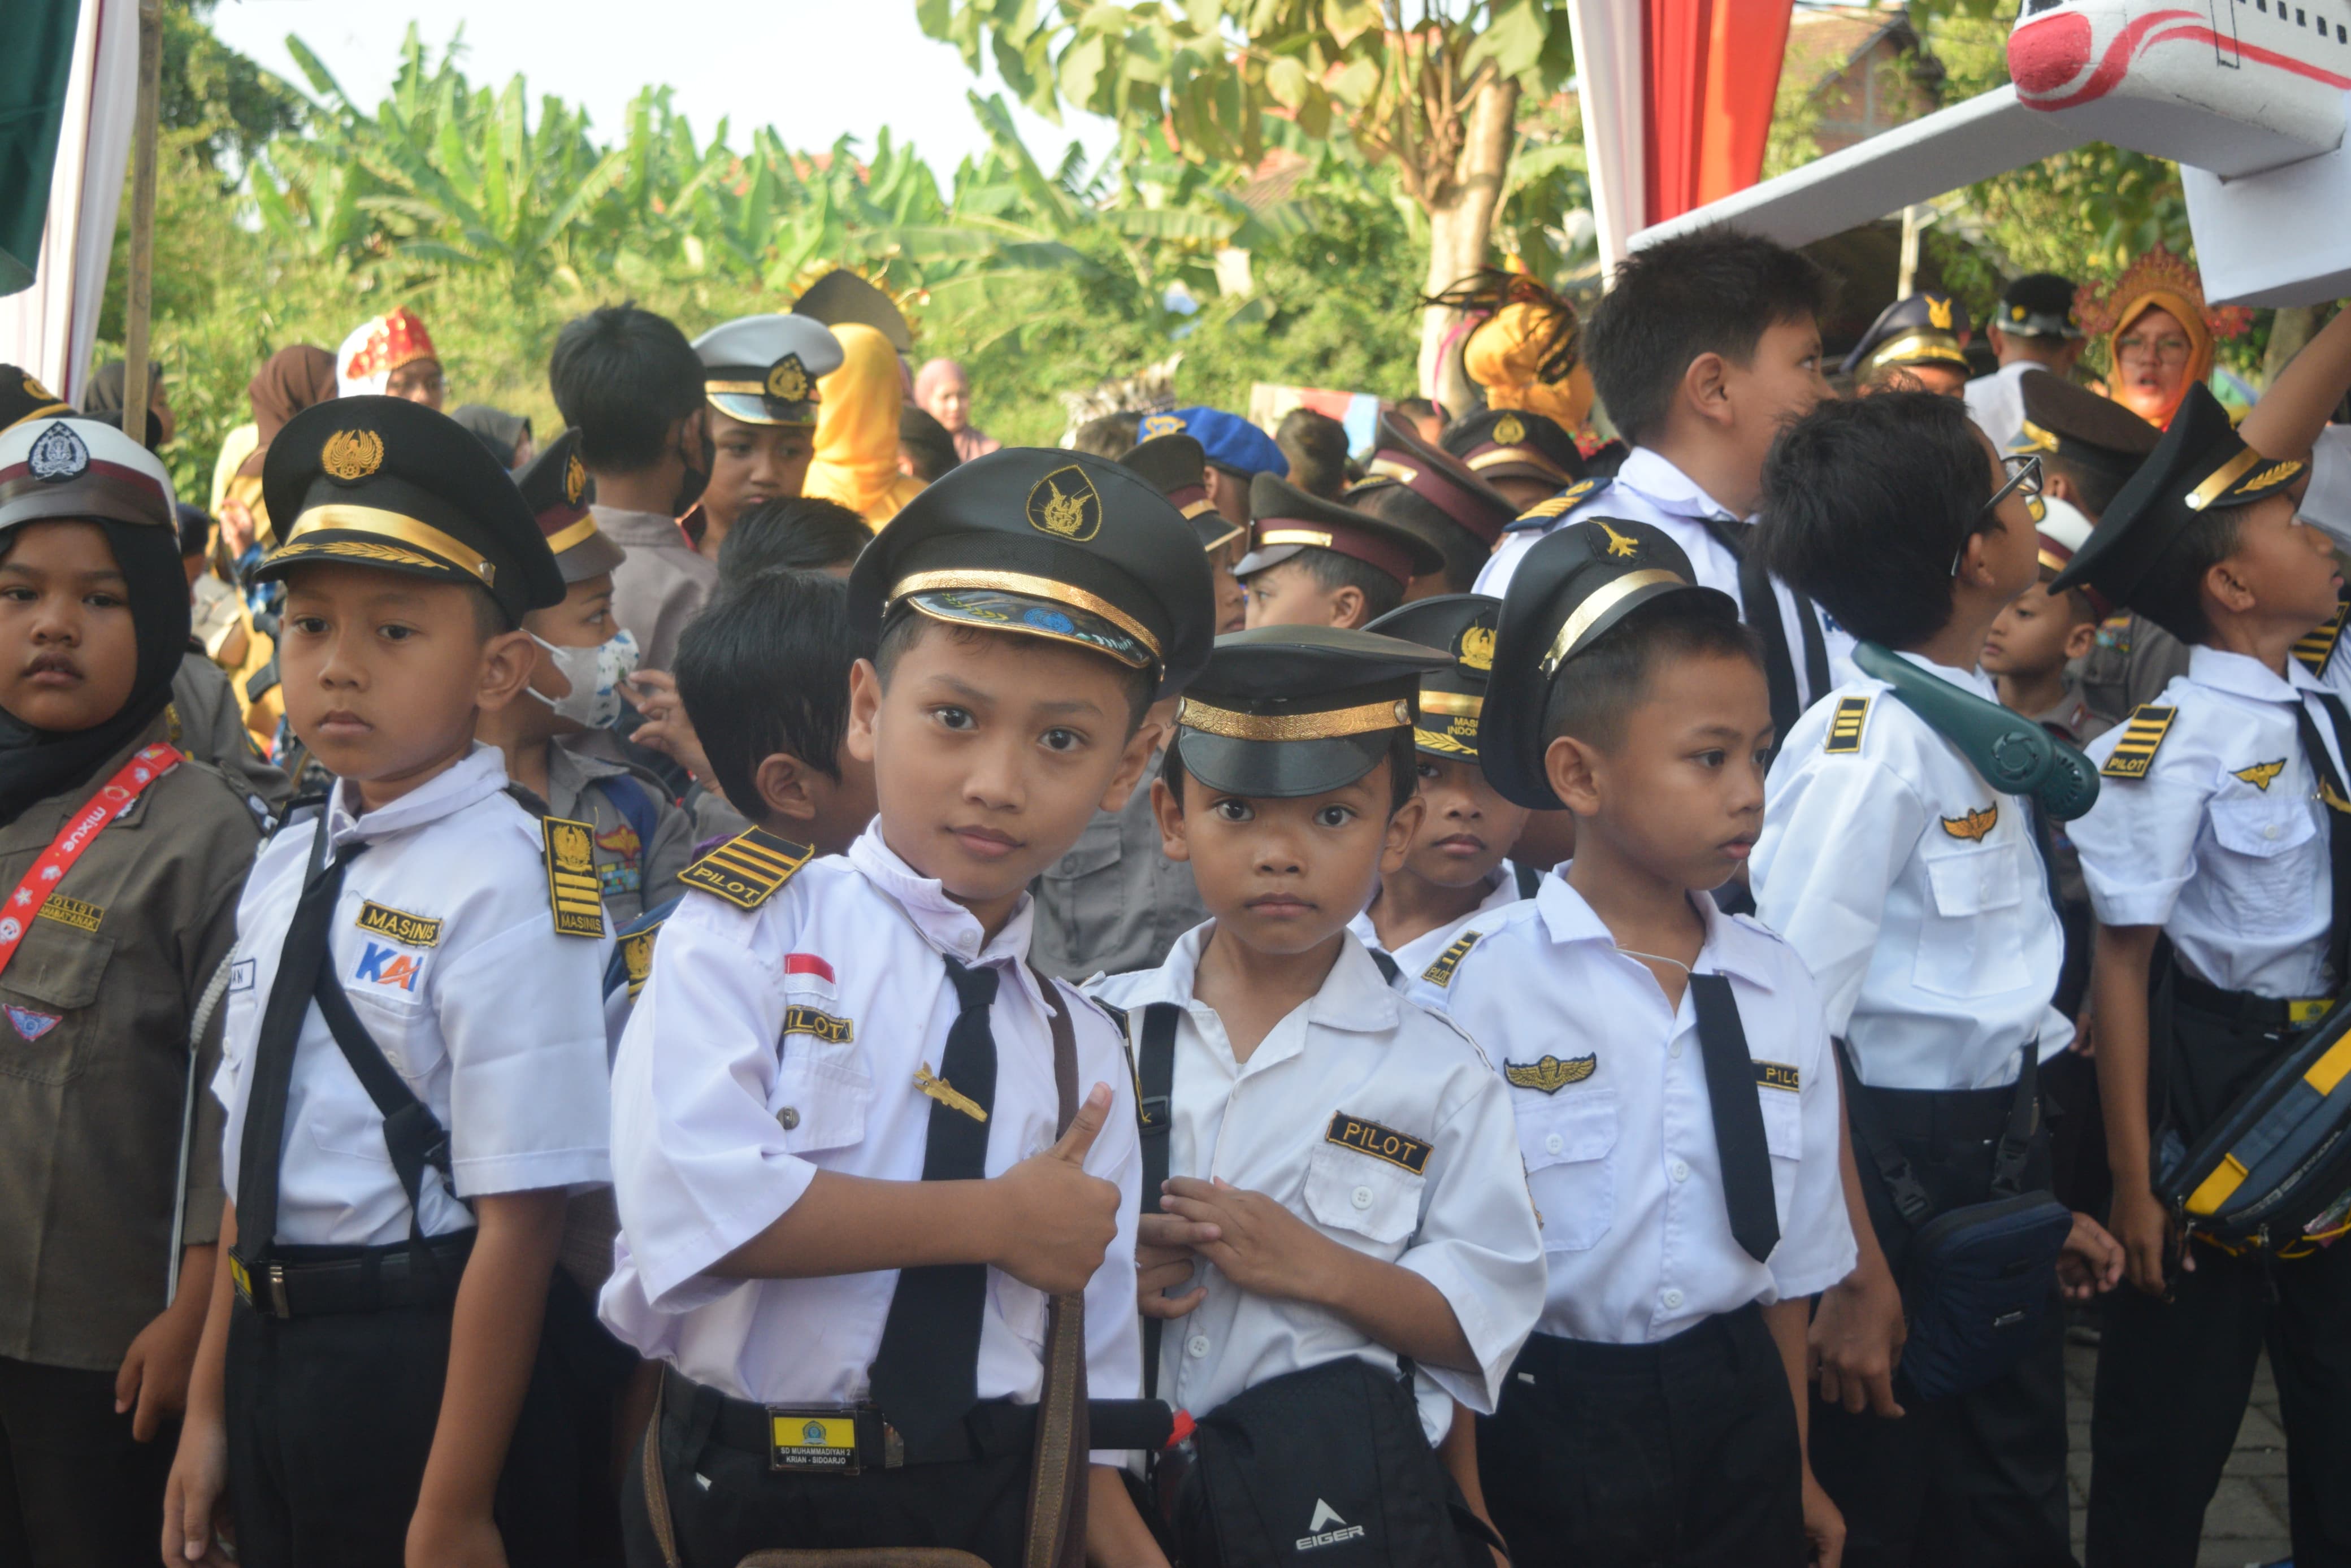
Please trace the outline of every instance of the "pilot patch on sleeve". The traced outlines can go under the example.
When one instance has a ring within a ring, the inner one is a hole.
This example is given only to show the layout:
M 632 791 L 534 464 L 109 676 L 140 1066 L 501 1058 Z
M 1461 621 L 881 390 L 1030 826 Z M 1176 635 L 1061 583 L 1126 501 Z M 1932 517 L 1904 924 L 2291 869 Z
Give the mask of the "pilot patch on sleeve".
M 1326 1131 L 1326 1142 L 1348 1147 L 1398 1166 L 1417 1176 L 1424 1174 L 1432 1145 L 1403 1133 L 1342 1113 L 1334 1113 Z
M 784 1035 L 806 1034 L 830 1044 L 853 1043 L 854 1034 L 852 1020 L 829 1014 L 810 1005 L 788 1005 L 783 1030 Z
M 784 886 L 812 856 L 812 848 L 754 827 L 702 856 L 679 875 L 681 883 L 708 892 L 741 908 L 755 909 Z
M 1483 933 L 1474 930 L 1466 930 L 1422 972 L 1421 979 L 1441 988 L 1448 987 L 1454 973 L 1464 957 L 1481 938 Z
M 1859 753 L 1870 698 L 1863 695 L 1840 698 L 1834 712 L 1823 747 L 1824 754 L 1855 754 Z
M 2177 716 L 2177 707 L 2142 705 L 2132 715 L 2117 745 L 2099 772 L 2105 777 L 2126 779 L 2144 779 Z

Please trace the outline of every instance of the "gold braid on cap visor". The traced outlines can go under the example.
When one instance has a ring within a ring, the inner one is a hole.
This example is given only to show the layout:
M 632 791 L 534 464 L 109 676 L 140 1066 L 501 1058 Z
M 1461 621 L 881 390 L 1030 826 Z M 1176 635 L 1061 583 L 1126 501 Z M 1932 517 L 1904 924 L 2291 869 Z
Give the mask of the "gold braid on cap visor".
M 2248 446 L 2212 473 L 2183 500 L 2189 510 L 2199 512 L 2220 500 L 2257 465 L 2266 461 L 2262 455 Z M 2253 488 L 2265 489 L 2300 475 L 2304 465 L 2297 460 L 2280 460 L 2252 482 Z
M 1607 584 L 1591 595 L 1564 622 L 1538 666 L 1541 675 L 1548 679 L 1573 652 L 1586 632 L 1598 621 L 1627 597 L 1644 588 L 1656 585 L 1690 586 L 1680 575 L 1665 569 L 1653 569 L 1626 574 Z
M 377 508 L 334 503 L 303 512 L 288 533 L 287 542 L 270 555 L 273 560 L 294 553 L 346 553 L 392 560 L 396 564 L 415 564 L 393 559 L 405 551 L 367 552 L 337 541 L 304 541 L 304 536 L 328 530 L 371 535 L 406 546 L 433 559 L 423 564 L 442 566 L 472 576 L 487 588 L 493 585 L 496 568 L 476 549 L 440 530 L 405 515 Z
M 884 612 L 900 600 L 916 594 L 961 589 L 1006 592 L 1058 603 L 1094 614 L 1120 628 L 1143 644 L 1155 661 L 1165 661 L 1160 641 L 1137 620 L 1107 601 L 1061 581 L 1026 574 L 989 570 L 940 570 L 912 574 L 892 586 Z
M 1404 698 L 1377 702 L 1343 709 L 1301 714 L 1267 715 L 1249 714 L 1210 706 L 1196 699 L 1185 698 L 1178 711 L 1177 725 L 1214 736 L 1252 741 L 1292 741 L 1331 738 L 1412 726 L 1412 705 Z
M 546 536 L 546 541 L 551 553 L 559 554 L 588 541 L 601 531 L 592 515 L 583 517 L 554 533 Z

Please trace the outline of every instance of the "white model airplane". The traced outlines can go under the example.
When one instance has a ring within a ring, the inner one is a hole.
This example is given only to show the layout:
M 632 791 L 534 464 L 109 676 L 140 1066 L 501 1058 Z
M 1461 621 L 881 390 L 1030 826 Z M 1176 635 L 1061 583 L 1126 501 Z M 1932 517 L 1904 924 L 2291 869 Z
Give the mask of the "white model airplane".
M 2094 140 L 2179 162 L 2205 292 L 2210 302 L 2272 306 L 2311 303 L 2351 293 L 2351 154 L 2344 148 L 2346 99 L 2351 99 L 2351 0 L 2024 0 L 2007 47 L 2011 84 L 1872 138 L 1783 175 L 1634 235 L 1634 249 L 1710 224 L 1729 222 L 1792 245 L 1803 245 Z

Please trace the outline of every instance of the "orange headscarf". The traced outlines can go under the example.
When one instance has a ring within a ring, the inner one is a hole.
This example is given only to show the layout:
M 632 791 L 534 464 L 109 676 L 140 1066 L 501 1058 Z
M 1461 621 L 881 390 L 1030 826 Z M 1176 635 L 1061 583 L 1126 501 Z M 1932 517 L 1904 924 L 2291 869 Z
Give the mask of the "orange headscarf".
M 2208 308 L 2199 277 L 2193 264 L 2159 245 L 2141 256 L 2104 292 L 2088 284 L 2076 290 L 2076 308 L 2086 329 L 2105 339 L 2110 381 L 2118 400 L 2159 427 L 2168 425 L 2190 385 L 2208 382 L 2213 371 L 2217 338 L 2235 338 L 2251 324 L 2252 312 L 2241 307 Z M 2116 347 L 2121 336 L 2151 309 L 2162 309 L 2179 322 L 2189 341 L 2189 354 L 2179 388 L 2168 405 L 2157 411 L 2139 408 L 2121 397 L 2122 375 Z
M 819 381 L 820 401 L 813 456 L 802 488 L 805 495 L 831 499 L 857 512 L 876 528 L 888 521 L 923 487 L 922 482 L 899 473 L 899 416 L 903 400 L 903 382 L 895 350 L 889 340 L 872 328 L 851 321 L 831 328 L 845 353 L 841 367 Z

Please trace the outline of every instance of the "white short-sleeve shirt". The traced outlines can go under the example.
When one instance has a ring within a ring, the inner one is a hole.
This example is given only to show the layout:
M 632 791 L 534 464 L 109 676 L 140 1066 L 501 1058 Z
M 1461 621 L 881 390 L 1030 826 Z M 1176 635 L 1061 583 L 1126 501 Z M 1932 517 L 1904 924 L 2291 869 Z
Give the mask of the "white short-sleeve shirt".
M 1708 929 L 1694 971 L 1729 980 L 1756 1072 L 1781 1239 L 1766 1260 L 1757 1261 L 1733 1239 L 1693 998 L 1687 991 L 1674 1008 L 1646 965 L 1618 950 L 1606 926 L 1563 877 L 1546 877 L 1535 899 L 1514 905 L 1440 980 L 1416 982 L 1409 995 L 1443 1009 L 1484 1048 L 1507 1083 L 1529 1186 L 1541 1218 L 1549 1285 L 1540 1332 L 1587 1342 L 1638 1345 L 1667 1339 L 1711 1315 L 1820 1292 L 1852 1271 L 1857 1254 L 1840 1180 L 1836 1071 L 1818 994 L 1802 960 L 1786 944 L 1750 919 L 1723 915 L 1709 897 L 1692 899 Z
M 1476 1374 L 1418 1366 L 1415 1391 L 1424 1430 L 1434 1444 L 1449 1429 L 1452 1400 L 1488 1413 L 1543 1302 L 1542 1255 L 1502 1086 L 1479 1051 L 1457 1030 L 1388 989 L 1364 948 L 1350 936 L 1318 993 L 1278 1023 L 1244 1062 L 1237 1061 L 1218 1014 L 1194 996 L 1196 968 L 1213 925 L 1187 932 L 1161 967 L 1089 982 L 1092 993 L 1127 1010 L 1138 1039 L 1145 1005 L 1165 1001 L 1182 1009 L 1175 1045 L 1169 1151 L 1170 1175 L 1219 1180 L 1269 1196 L 1340 1244 L 1422 1275 L 1446 1298 L 1479 1364 Z M 1204 1261 L 1184 1291 L 1206 1285 L 1207 1300 L 1164 1330 L 1158 1393 L 1180 1407 L 1205 1415 L 1258 1383 L 1351 1356 L 1390 1369 L 1397 1358 L 1335 1313 L 1312 1306 L 1245 1292 Z
M 379 810 L 354 816 L 351 787 L 340 785 L 326 809 L 332 853 L 368 845 L 350 864 L 331 918 L 328 956 L 368 1034 L 450 1135 L 454 1197 L 429 1168 L 422 1190 L 423 1232 L 443 1236 L 475 1223 L 459 1199 L 491 1194 L 600 1185 L 608 1179 L 608 1088 L 599 984 L 610 942 L 555 932 L 539 822 L 508 795 L 501 753 L 478 744 L 465 759 Z M 286 1118 L 276 1239 L 289 1245 L 386 1246 L 410 1238 L 410 1208 L 383 1142 L 383 1121 L 312 1004 L 298 1034 Z M 235 1195 L 256 1040 L 305 876 L 318 821 L 305 812 L 263 846 L 240 901 L 220 1068 L 212 1087 L 225 1107 L 223 1176 Z
M 2251 657 L 2200 645 L 2190 648 L 2189 674 L 2172 681 L 2151 706 L 2174 710 L 2142 778 L 2102 777 L 2097 804 L 2070 828 L 2097 918 L 2106 925 L 2161 925 L 2187 968 L 2209 985 L 2279 998 L 2327 995 L 2338 977 L 2327 975 L 2327 942 L 2333 914 L 2329 862 L 2331 825 L 2300 736 L 2294 710 L 2305 702 L 2332 756 L 2336 740 L 2314 695 L 2341 690 L 2339 650 L 2324 682 L 2290 659 L 2284 679 Z M 2129 731 L 2125 726 L 2105 733 L 2088 749 L 2103 768 Z
M 2072 1026 L 2052 1005 L 2063 956 L 2063 937 L 2024 798 L 1998 792 L 1959 751 L 1876 679 L 1857 674 L 1793 725 L 1767 778 L 1764 827 L 1750 861 L 1757 915 L 1803 957 L 1819 986 L 1831 1032 L 1847 1039 L 1861 1082 L 1871 1087 L 1940 1091 L 1993 1088 L 2015 1082 L 2022 1049 L 2035 1040 L 2044 1061 L 2072 1040 Z M 1995 688 L 1980 671 L 1948 669 L 1905 653 L 1920 669 L 1991 701 Z M 1865 703 L 1856 733 L 1836 722 L 1845 698 Z
M 731 1396 L 768 1404 L 844 1404 L 863 1399 L 898 1278 L 896 1270 L 811 1279 L 736 1281 L 705 1272 L 799 1203 L 820 1171 L 906 1183 L 921 1180 L 932 1105 L 916 1075 L 935 1072 L 958 1006 L 943 957 L 998 971 L 990 1022 L 998 1059 L 985 1167 L 990 1178 L 1056 1143 L 1059 1105 L 1047 997 L 1025 962 L 1032 909 L 1027 898 L 992 939 L 975 916 L 889 849 L 877 823 L 842 856 L 812 861 L 769 899 L 749 910 L 691 888 L 662 927 L 648 978 L 623 1030 L 614 1071 L 614 1184 L 621 1222 L 614 1272 L 599 1302 L 604 1323 L 640 1352 Z M 1079 1091 L 1108 1082 L 1115 1100 L 1085 1167 L 1122 1190 L 1119 1232 L 1085 1291 L 1090 1393 L 1098 1399 L 1137 1397 L 1141 1375 L 1134 1259 L 1140 1168 L 1131 1075 L 1114 1026 L 1071 987 L 1056 985 L 1076 1034 Z M 976 1376 L 978 1398 L 1035 1403 L 1041 1385 L 1048 1301 L 1040 1291 L 990 1269 Z
M 1516 866 L 1507 859 L 1489 876 L 1487 891 L 1474 910 L 1456 920 L 1444 923 L 1391 950 L 1384 947 L 1368 907 L 1350 920 L 1348 930 L 1370 951 L 1386 954 L 1397 967 L 1393 987 L 1403 991 L 1466 931 L 1492 923 L 1497 913 L 1520 901 Z

